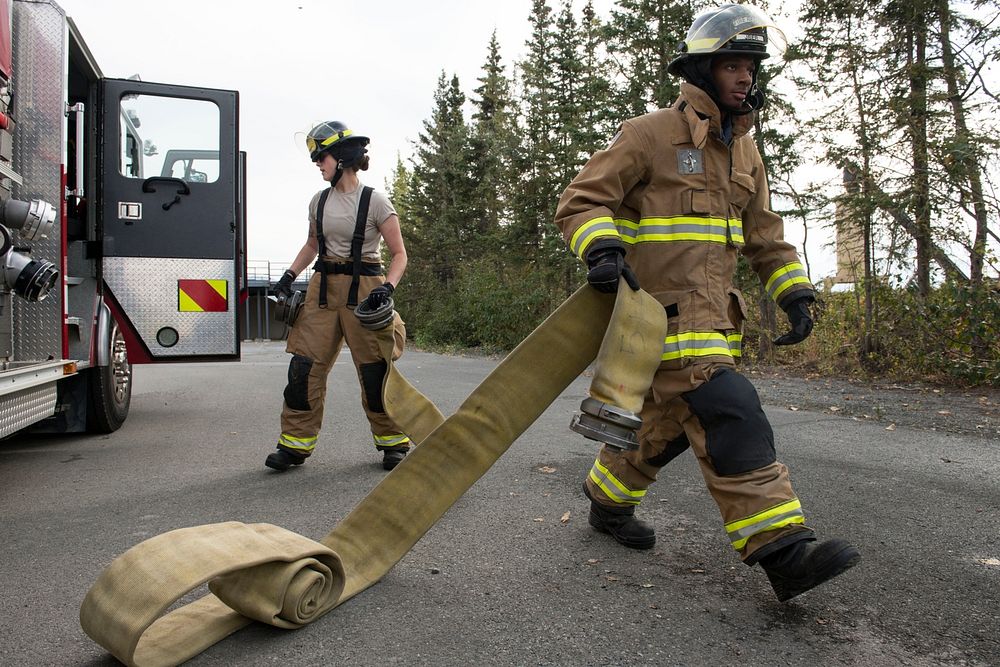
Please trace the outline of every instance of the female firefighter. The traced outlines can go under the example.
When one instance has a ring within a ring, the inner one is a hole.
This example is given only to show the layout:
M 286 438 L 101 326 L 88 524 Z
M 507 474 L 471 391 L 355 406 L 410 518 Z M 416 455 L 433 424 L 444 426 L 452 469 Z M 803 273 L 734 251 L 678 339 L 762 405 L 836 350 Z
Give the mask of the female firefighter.
M 650 548 L 656 543 L 653 528 L 633 515 L 661 468 L 687 448 L 693 448 L 708 488 L 720 510 L 729 541 L 747 565 L 761 563 L 780 601 L 789 599 L 847 570 L 861 559 L 858 550 L 840 538 L 816 543 L 791 485 L 787 468 L 776 459 L 772 430 L 753 385 L 735 370 L 745 312 L 743 297 L 732 283 L 739 253 L 743 253 L 777 305 L 786 311 L 792 328 L 775 344 L 796 344 L 809 335 L 813 324 L 809 308 L 815 293 L 793 247 L 783 240 L 783 220 L 771 211 L 764 167 L 754 140 L 747 134 L 764 99 L 756 84 L 773 23 L 753 6 L 728 4 L 697 16 L 668 71 L 683 78 L 679 99 L 671 106 L 625 122 L 605 150 L 597 151 L 561 196 L 555 219 L 572 251 L 588 264 L 588 282 L 600 291 L 616 292 L 620 279 L 636 290 L 640 285 L 663 305 L 669 318 L 662 359 L 640 415 L 639 450 L 625 451 L 604 445 L 583 484 L 591 505 L 589 524 L 630 548 Z
M 383 453 L 382 467 L 391 471 L 404 457 L 411 443 L 384 411 L 380 389 L 388 366 L 380 354 L 375 334 L 362 326 L 353 311 L 361 301 L 370 312 L 385 307 L 406 270 L 407 256 L 396 211 L 386 195 L 360 183 L 358 172 L 369 169 L 368 138 L 356 134 L 340 121 L 328 121 L 315 126 L 305 138 L 308 154 L 330 186 L 315 194 L 309 205 L 309 236 L 291 265 L 273 289 L 280 299 L 291 297 L 294 278 L 318 256 L 302 309 L 295 319 L 285 349 L 292 354 L 284 396 L 277 450 L 266 457 L 265 466 L 281 471 L 303 463 L 314 451 L 322 421 L 328 374 L 346 340 L 360 381 L 362 405 L 369 421 L 376 449 Z M 394 314 L 395 357 L 400 355 L 405 334 L 402 321 Z M 380 261 L 380 243 L 384 241 L 391 258 L 384 278 Z

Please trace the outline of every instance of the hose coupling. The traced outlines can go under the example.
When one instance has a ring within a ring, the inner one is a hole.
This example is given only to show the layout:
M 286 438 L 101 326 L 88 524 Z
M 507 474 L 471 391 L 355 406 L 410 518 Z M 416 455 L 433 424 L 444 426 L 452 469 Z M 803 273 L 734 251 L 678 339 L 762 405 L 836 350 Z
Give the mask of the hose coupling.
M 618 449 L 627 450 L 634 450 L 639 448 L 637 432 L 642 423 L 640 418 L 633 413 L 618 407 L 588 397 L 582 401 L 579 414 L 574 414 L 569 428 L 589 439 L 598 441 Z

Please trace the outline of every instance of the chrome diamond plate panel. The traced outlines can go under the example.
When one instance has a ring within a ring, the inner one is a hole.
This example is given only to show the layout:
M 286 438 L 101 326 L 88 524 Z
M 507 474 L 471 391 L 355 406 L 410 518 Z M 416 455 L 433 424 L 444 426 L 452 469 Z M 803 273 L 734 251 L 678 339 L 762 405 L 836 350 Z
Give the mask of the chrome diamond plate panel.
M 232 355 L 236 353 L 236 304 L 237 292 L 234 261 L 227 260 L 122 257 L 105 257 L 104 262 L 104 279 L 111 292 L 135 327 L 154 357 L 170 357 L 196 355 Z M 228 312 L 179 312 L 178 299 L 178 283 L 182 279 L 227 280 Z M 171 347 L 163 347 L 157 341 L 157 332 L 163 327 L 173 327 L 178 333 L 178 343 Z
M 23 184 L 13 189 L 15 197 L 22 200 L 42 199 L 59 209 L 62 196 L 61 176 L 65 143 L 65 109 L 68 54 L 68 36 L 65 12 L 54 3 L 34 0 L 30 2 L 15 1 L 13 5 L 13 115 L 17 123 L 14 130 L 13 166 L 23 179 Z M 63 294 L 57 285 L 43 302 L 29 303 L 17 297 L 12 298 L 14 328 L 13 360 L 39 360 L 62 355 L 62 328 Z M 61 268 L 61 221 L 58 217 L 48 238 L 31 242 L 31 256 L 52 262 Z
M 0 397 L 0 437 L 5 437 L 54 414 L 57 400 L 57 393 L 56 384 L 53 380 L 50 384 L 33 388 L 20 392 Z

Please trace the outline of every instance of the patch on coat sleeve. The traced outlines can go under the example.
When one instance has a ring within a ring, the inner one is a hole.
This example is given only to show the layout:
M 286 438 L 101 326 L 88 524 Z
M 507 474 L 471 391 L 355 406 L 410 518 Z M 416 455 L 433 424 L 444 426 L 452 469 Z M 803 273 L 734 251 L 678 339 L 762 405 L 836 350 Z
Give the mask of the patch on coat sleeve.
M 678 172 L 682 174 L 700 174 L 704 173 L 704 167 L 703 154 L 701 149 L 677 149 L 677 156 Z

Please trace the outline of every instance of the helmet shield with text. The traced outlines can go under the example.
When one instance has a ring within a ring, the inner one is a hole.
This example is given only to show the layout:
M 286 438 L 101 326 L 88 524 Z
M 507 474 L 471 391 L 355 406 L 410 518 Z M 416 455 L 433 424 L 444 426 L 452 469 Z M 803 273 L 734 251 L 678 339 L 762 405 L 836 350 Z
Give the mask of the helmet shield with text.
M 681 74 L 675 68 L 675 63 L 689 57 L 714 55 L 723 53 L 744 55 L 761 60 L 769 57 L 768 50 L 769 43 L 779 50 L 783 50 L 785 42 L 784 34 L 764 12 L 750 5 L 728 4 L 705 12 L 696 17 L 683 41 L 678 44 L 678 53 L 669 68 L 672 74 Z
M 753 58 L 758 63 L 769 57 L 768 46 L 780 51 L 785 47 L 785 35 L 764 12 L 750 5 L 727 4 L 702 13 L 695 18 L 684 40 L 678 44 L 676 57 L 668 64 L 668 72 L 704 90 L 718 102 L 718 96 L 711 73 L 712 58 L 723 56 L 737 56 Z M 764 95 L 757 87 L 757 70 L 755 70 L 753 84 L 743 108 L 732 112 L 740 115 L 764 107 Z

